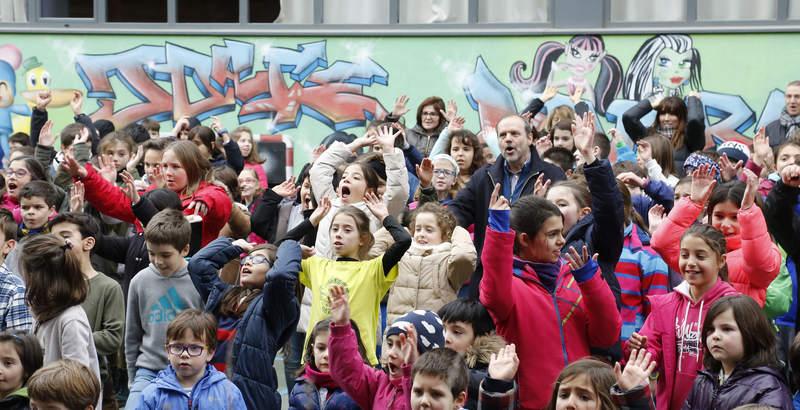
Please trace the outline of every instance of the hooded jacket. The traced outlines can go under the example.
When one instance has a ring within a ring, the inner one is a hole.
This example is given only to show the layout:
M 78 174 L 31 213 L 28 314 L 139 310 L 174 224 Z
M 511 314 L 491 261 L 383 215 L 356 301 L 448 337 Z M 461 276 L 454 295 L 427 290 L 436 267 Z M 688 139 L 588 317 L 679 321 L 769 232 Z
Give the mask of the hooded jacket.
M 98 211 L 110 217 L 126 222 L 136 224 L 137 230 L 142 229 L 132 209 L 130 200 L 119 187 L 105 180 L 90 164 L 86 164 L 87 176 L 81 179 L 85 187 L 85 199 Z M 233 205 L 225 190 L 215 185 L 202 181 L 191 195 L 179 195 L 186 215 L 192 214 L 194 210 L 188 207 L 193 201 L 199 201 L 207 204 L 208 212 L 203 218 L 201 246 L 205 246 L 218 237 L 220 231 L 230 218 Z
M 488 366 L 492 354 L 498 353 L 506 344 L 502 337 L 494 333 L 489 334 L 476 337 L 473 343 L 465 353 L 464 357 L 469 370 L 469 381 L 467 395 L 467 401 L 464 408 L 470 410 L 476 410 L 478 407 L 478 402 L 481 390 L 481 382 L 488 377 Z
M 340 388 L 331 381 L 327 382 L 327 387 L 323 386 L 317 386 L 312 380 L 311 375 L 316 375 L 323 378 L 330 378 L 330 374 L 315 371 L 310 369 L 307 362 L 305 374 L 295 379 L 294 387 L 289 396 L 289 410 L 360 410 L 360 407 Z
M 155 409 L 226 410 L 248 410 L 238 388 L 226 378 L 224 374 L 216 370 L 211 365 L 207 365 L 203 378 L 198 381 L 193 388 L 190 395 L 184 392 L 183 388 L 179 382 L 174 368 L 170 365 L 164 370 L 160 372 L 155 380 L 142 391 L 139 402 L 136 407 L 137 410 L 146 409 Z
M 408 144 L 415 147 L 423 156 L 427 157 L 431 156 L 431 152 L 438 139 L 442 131 L 447 125 L 447 121 L 442 118 L 438 127 L 431 132 L 429 136 L 419 123 L 412 128 L 406 128 L 406 140 Z
M 11 393 L 3 399 L 0 399 L 0 408 L 7 410 L 30 410 L 30 401 L 26 387 L 23 387 Z
M 766 291 L 771 282 L 776 278 L 780 270 L 782 261 L 780 252 L 770 237 L 765 219 L 760 208 L 754 205 L 747 209 L 738 209 L 738 220 L 740 227 L 740 235 L 726 236 L 727 251 L 726 256 L 726 264 L 730 284 L 739 292 L 751 297 L 763 307 L 766 299 Z M 680 241 L 683 234 L 697 219 L 703 211 L 704 204 L 697 204 L 687 197 L 677 202 L 674 208 L 652 236 L 652 247 L 659 253 L 670 268 L 679 271 L 678 263 L 680 252 Z
M 465 229 L 457 226 L 448 242 L 432 246 L 421 245 L 414 242 L 398 263 L 399 271 L 397 279 L 390 290 L 387 308 L 387 323 L 392 323 L 396 318 L 414 310 L 427 310 L 436 311 L 446 304 L 456 299 L 458 290 L 474 271 L 477 256 L 476 251 L 469 234 Z
M 253 298 L 235 328 L 230 366 L 231 379 L 241 391 L 249 408 L 281 409 L 281 397 L 277 391 L 278 381 L 273 365 L 277 352 L 288 340 L 295 328 L 299 315 L 299 307 L 295 291 L 300 264 L 301 252 L 296 241 L 286 240 L 279 246 L 275 262 L 268 272 L 261 294 Z M 232 286 L 221 281 L 217 273 L 222 266 L 243 252 L 238 246 L 232 246 L 230 238 L 219 238 L 192 258 L 188 268 L 193 283 L 205 303 L 205 309 L 219 317 L 219 305 Z
M 520 366 L 517 376 L 520 393 L 520 406 L 524 409 L 543 408 L 549 402 L 553 383 L 562 369 L 570 363 L 590 354 L 590 347 L 609 348 L 617 342 L 621 326 L 621 321 L 614 297 L 606 282 L 599 276 L 599 268 L 594 265 L 596 272 L 591 278 L 581 283 L 576 281 L 566 263 L 562 263 L 554 283 L 555 289 L 551 294 L 530 264 L 514 260 L 513 249 L 515 235 L 513 231 L 499 232 L 487 227 L 482 261 L 485 273 L 480 285 L 480 301 L 487 309 L 496 325 L 497 333 L 510 343 L 516 343 L 520 363 L 535 363 L 535 366 Z
M 683 409 L 687 410 L 700 409 L 733 409 L 746 404 L 760 404 L 776 409 L 793 410 L 791 393 L 782 374 L 776 369 L 766 366 L 752 368 L 746 368 L 736 367 L 727 380 L 720 386 L 719 381 L 719 372 L 712 372 L 703 370 L 699 372 L 687 401 L 683 404 Z
M 658 410 L 677 409 L 681 407 L 690 391 L 698 370 L 702 369 L 703 350 L 700 335 L 705 317 L 712 304 L 721 297 L 739 293 L 728 283 L 718 279 L 716 284 L 704 294 L 700 300 L 694 302 L 689 294 L 689 285 L 684 281 L 670 294 L 650 296 L 651 312 L 638 334 L 647 337 L 646 349 L 650 352 L 660 374 L 657 386 L 656 401 Z M 629 353 L 629 345 L 626 344 L 626 358 Z

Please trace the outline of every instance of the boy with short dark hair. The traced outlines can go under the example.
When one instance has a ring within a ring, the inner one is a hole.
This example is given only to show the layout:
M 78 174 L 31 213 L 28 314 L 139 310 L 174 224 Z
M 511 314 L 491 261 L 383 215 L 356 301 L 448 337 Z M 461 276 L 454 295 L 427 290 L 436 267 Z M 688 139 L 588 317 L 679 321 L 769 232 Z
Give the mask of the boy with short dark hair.
M 189 275 L 185 258 L 188 254 L 191 231 L 190 224 L 181 211 L 173 209 L 165 209 L 154 216 L 147 225 L 144 236 L 151 265 L 135 276 L 131 282 L 128 292 L 126 319 L 125 346 L 128 375 L 131 386 L 126 407 L 134 408 L 142 391 L 168 363 L 164 348 L 168 324 L 177 314 L 186 309 L 203 307 L 203 301 L 195 288 Z
M 494 324 L 487 310 L 479 301 L 472 299 L 457 299 L 441 307 L 438 313 L 444 324 L 445 347 L 454 350 L 464 358 L 469 370 L 469 378 L 467 400 L 464 408 L 476 410 L 480 384 L 488 374 L 488 368 L 491 356 L 502 350 L 507 345 L 502 337 L 494 333 Z
M 49 224 L 51 233 L 63 238 L 73 246 L 80 258 L 81 270 L 89 286 L 86 298 L 81 305 L 85 312 L 92 330 L 92 335 L 97 353 L 101 358 L 101 381 L 103 385 L 104 400 L 114 400 L 113 385 L 108 376 L 110 370 L 107 364 L 115 362 L 114 357 L 122 345 L 124 327 L 125 309 L 122 291 L 119 283 L 102 273 L 95 270 L 91 262 L 91 255 L 97 240 L 100 228 L 96 221 L 90 215 L 68 212 L 57 215 Z
M 559 167 L 568 175 L 572 173 L 575 166 L 575 159 L 571 151 L 563 147 L 551 147 L 541 155 L 543 160 Z
M 167 329 L 165 349 L 169 357 L 170 364 L 142 393 L 136 409 L 194 408 L 192 403 L 201 403 L 211 408 L 238 409 L 247 410 L 246 405 L 239 389 L 222 373 L 209 364 L 215 352 L 217 325 L 215 317 L 209 313 L 194 309 L 187 309 L 180 313 L 170 323 Z
M 9 147 L 13 150 L 25 146 L 31 146 L 30 136 L 22 132 L 16 132 L 9 137 Z
M 422 354 L 415 363 L 412 370 L 411 409 L 416 410 L 430 408 L 459 410 L 465 405 L 467 397 L 467 389 L 469 374 L 465 361 L 458 353 L 451 349 L 445 348 L 437 348 Z
M 32 317 L 25 301 L 25 285 L 21 278 L 8 269 L 5 262 L 6 255 L 16 246 L 17 226 L 12 213 L 4 208 L 0 208 L 0 254 L 0 331 L 11 330 L 20 330 L 29 331 L 32 326 Z
M 31 408 L 48 409 L 92 410 L 96 408 L 101 390 L 99 382 L 90 369 L 79 362 L 69 359 L 64 359 L 52 363 L 37 370 L 28 381 L 27 388 Z
M 56 212 L 57 196 L 58 194 L 55 188 L 49 182 L 43 181 L 32 181 L 25 184 L 20 192 L 19 197 L 22 214 L 22 224 L 20 225 L 19 236 L 21 238 L 47 231 L 47 224 L 50 217 Z

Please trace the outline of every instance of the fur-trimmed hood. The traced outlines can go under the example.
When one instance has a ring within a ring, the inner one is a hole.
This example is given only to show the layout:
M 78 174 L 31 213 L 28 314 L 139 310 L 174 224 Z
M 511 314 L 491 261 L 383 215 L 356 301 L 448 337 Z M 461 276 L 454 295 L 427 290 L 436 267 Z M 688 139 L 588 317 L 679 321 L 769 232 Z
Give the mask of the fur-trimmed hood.
M 488 365 L 492 353 L 497 353 L 507 344 L 505 340 L 494 332 L 489 333 L 489 334 L 476 337 L 473 343 L 465 353 L 465 360 L 469 368 L 474 368 L 479 364 Z

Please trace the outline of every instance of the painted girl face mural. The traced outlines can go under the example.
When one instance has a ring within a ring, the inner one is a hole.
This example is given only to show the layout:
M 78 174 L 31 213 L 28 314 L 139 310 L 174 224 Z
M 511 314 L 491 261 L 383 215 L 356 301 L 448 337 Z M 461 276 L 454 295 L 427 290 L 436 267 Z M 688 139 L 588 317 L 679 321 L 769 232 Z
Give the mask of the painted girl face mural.
M 701 65 L 699 51 L 693 47 L 692 39 L 688 35 L 674 34 L 655 36 L 647 40 L 637 52 L 628 68 L 623 87 L 623 94 L 624 98 L 638 101 L 660 92 L 668 96 L 673 95 L 682 95 L 684 86 L 689 83 L 690 89 L 701 90 L 702 86 L 700 72 Z
M 594 70 L 606 54 L 605 50 L 601 46 L 590 44 L 583 44 L 588 42 L 586 41 L 569 42 L 565 47 L 564 54 L 565 56 L 564 63 L 572 74 L 582 76 Z

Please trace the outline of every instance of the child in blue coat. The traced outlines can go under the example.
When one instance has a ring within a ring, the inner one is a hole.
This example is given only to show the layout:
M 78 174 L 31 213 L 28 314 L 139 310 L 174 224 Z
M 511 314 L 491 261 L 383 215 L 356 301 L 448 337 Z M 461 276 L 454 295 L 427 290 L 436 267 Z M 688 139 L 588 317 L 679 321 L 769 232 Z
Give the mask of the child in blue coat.
M 216 346 L 216 320 L 212 315 L 195 309 L 188 309 L 181 312 L 168 326 L 166 348 L 170 364 L 167 368 L 159 373 L 157 378 L 147 387 L 142 392 L 136 409 L 226 409 L 247 410 L 246 405 L 238 388 L 209 363 L 214 354 Z

